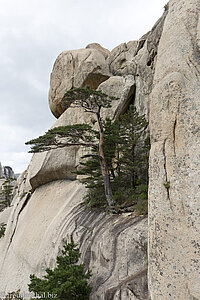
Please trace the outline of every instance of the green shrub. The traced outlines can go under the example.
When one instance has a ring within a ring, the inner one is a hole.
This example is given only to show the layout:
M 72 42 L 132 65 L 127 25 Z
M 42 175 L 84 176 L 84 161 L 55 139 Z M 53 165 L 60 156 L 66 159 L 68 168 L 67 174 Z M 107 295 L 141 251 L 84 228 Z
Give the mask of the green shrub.
M 71 237 L 71 243 L 66 243 L 65 241 L 63 252 L 62 250 L 62 255 L 56 258 L 57 264 L 56 268 L 52 270 L 48 268 L 46 270 L 47 275 L 45 275 L 43 279 L 38 278 L 34 275 L 30 275 L 31 282 L 29 285 L 29 291 L 34 293 L 39 296 L 40 295 L 42 299 L 49 299 L 50 294 L 58 300 L 88 300 L 91 291 L 91 287 L 89 286 L 87 281 L 91 276 L 90 270 L 85 273 L 85 268 L 84 264 L 77 264 L 79 260 L 80 256 L 79 250 Z
M 168 182 L 163 183 L 164 187 L 168 190 L 170 187 L 170 181 L 166 181 Z

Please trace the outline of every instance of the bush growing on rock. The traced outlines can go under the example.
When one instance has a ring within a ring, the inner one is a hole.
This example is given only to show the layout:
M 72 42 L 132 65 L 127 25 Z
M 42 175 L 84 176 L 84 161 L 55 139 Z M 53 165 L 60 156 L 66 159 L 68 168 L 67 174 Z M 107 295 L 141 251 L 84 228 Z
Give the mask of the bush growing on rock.
M 64 248 L 61 255 L 56 258 L 57 264 L 56 268 L 52 270 L 48 268 L 46 270 L 47 275 L 44 276 L 44 279 L 40 279 L 34 275 L 30 275 L 31 282 L 29 285 L 29 291 L 39 296 L 43 299 L 49 299 L 51 294 L 51 298 L 55 298 L 58 300 L 88 300 L 91 290 L 91 288 L 87 282 L 91 275 L 90 269 L 86 273 L 84 264 L 77 264 L 79 260 L 80 256 L 79 250 L 74 242 L 71 237 L 71 243 L 66 243 L 65 241 Z

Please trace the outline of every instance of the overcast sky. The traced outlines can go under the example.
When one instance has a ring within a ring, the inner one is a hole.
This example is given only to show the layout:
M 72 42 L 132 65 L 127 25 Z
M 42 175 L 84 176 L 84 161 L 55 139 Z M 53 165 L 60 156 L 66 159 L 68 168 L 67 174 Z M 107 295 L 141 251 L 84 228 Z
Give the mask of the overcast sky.
M 0 100 L 0 162 L 5 166 L 9 164 L 17 174 L 26 169 L 31 157 L 28 153 L 29 147 L 23 144 L 27 141 L 44 133 L 56 120 L 51 113 L 48 104 L 49 79 L 53 64 L 56 58 L 62 51 L 83 48 L 89 43 L 96 42 L 111 50 L 116 46 L 124 42 L 138 39 L 149 30 L 163 13 L 163 8 L 168 0 L 61 0 L 0 0 Z

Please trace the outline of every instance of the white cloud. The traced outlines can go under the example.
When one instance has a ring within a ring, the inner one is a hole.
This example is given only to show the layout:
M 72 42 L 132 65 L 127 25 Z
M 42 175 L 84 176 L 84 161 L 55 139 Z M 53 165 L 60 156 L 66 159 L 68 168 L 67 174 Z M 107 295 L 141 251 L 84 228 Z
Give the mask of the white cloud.
M 2 152 L 1 155 L 1 162 L 2 166 L 10 166 L 12 167 L 15 174 L 19 174 L 24 170 L 26 170 L 27 166 L 29 163 L 32 156 L 30 153 L 24 152 L 5 152 L 7 153 Z

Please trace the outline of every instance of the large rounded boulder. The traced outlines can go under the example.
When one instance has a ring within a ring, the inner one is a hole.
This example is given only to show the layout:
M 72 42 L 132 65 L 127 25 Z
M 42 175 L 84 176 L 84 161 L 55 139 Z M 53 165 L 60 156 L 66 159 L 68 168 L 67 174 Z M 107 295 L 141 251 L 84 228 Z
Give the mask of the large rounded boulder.
M 87 49 L 82 49 L 69 51 L 65 51 L 60 54 L 56 60 L 52 71 L 50 80 L 49 101 L 50 108 L 55 117 L 57 118 L 64 112 L 65 108 L 62 107 L 62 99 L 66 91 L 67 91 L 74 87 L 89 86 L 93 89 L 97 89 L 97 88 L 103 81 L 107 80 L 110 76 L 109 68 L 106 59 L 106 53 L 109 51 L 97 44 L 87 45 Z

